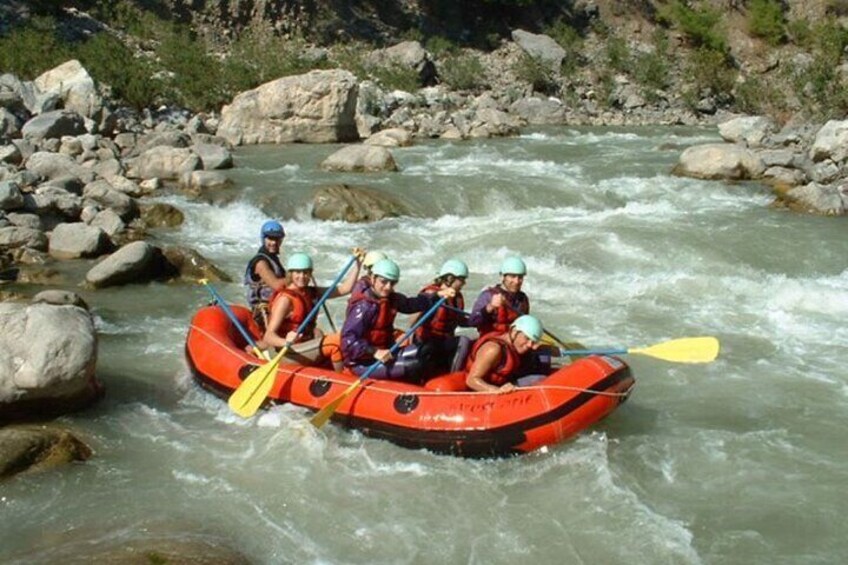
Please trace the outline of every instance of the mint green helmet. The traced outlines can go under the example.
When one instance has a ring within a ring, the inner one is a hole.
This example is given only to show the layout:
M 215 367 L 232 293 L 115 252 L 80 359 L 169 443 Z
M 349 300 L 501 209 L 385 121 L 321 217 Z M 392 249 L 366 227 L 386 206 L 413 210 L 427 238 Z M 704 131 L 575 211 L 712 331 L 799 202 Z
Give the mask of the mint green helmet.
M 469 273 L 467 265 L 463 261 L 456 259 L 448 259 L 441 267 L 438 274 L 439 278 L 446 275 L 452 275 L 459 278 L 467 278 Z
M 386 258 L 375 263 L 371 269 L 372 274 L 382 277 L 388 280 L 397 282 L 400 277 L 400 270 L 397 264 L 393 260 Z
M 543 333 L 543 328 L 541 322 L 533 316 L 529 315 L 522 315 L 511 324 L 511 328 L 514 328 L 523 333 L 530 340 L 535 343 L 541 340 Z
M 381 260 L 388 258 L 386 254 L 380 251 L 368 251 L 362 261 L 362 265 L 367 268 L 370 268 L 374 265 Z
M 524 261 L 518 257 L 507 257 L 502 263 L 500 269 L 500 274 L 505 275 L 509 274 L 526 276 L 527 270 Z
M 313 269 L 313 265 L 311 257 L 307 253 L 297 252 L 289 256 L 286 262 L 285 269 L 293 271 L 304 271 Z

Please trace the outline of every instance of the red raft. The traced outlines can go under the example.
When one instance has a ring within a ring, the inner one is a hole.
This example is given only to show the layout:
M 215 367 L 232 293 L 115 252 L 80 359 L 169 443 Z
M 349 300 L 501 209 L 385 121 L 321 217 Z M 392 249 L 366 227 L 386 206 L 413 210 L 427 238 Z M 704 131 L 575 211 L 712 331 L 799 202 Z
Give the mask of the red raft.
M 616 356 L 588 356 L 558 369 L 539 384 L 503 394 L 467 391 L 460 373 L 438 377 L 421 386 L 401 382 L 368 380 L 350 394 L 333 415 L 333 421 L 373 437 L 385 439 L 407 448 L 423 448 L 434 452 L 471 457 L 505 456 L 529 452 L 570 438 L 606 416 L 627 398 L 635 383 L 629 367 Z M 244 339 L 219 307 L 209 306 L 198 311 L 192 321 L 186 340 L 186 356 L 195 379 L 205 388 L 226 399 L 261 362 L 244 351 Z M 317 411 L 344 392 L 357 377 L 321 368 L 281 363 L 268 399 L 270 404 L 288 402 Z M 233 310 L 244 327 L 248 327 L 249 311 L 234 305 Z

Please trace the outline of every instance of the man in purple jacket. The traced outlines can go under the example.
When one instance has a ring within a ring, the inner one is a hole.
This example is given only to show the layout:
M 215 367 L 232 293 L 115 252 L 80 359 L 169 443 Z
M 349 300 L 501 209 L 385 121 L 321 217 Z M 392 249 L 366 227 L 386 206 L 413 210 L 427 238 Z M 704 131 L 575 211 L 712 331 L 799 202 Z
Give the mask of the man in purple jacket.
M 371 285 L 363 290 L 354 290 L 349 303 L 346 318 L 341 331 L 341 348 L 345 366 L 360 376 L 376 361 L 383 363 L 370 376 L 375 379 L 392 379 L 415 380 L 420 376 L 424 360 L 417 346 L 409 345 L 400 348 L 396 357 L 392 356 L 390 349 L 395 341 L 394 320 L 398 312 L 409 314 L 427 310 L 441 297 L 452 297 L 455 291 L 448 289 L 432 294 L 423 294 L 413 297 L 408 297 L 393 290 L 400 277 L 400 270 L 396 263 L 389 259 L 383 259 L 372 266 L 370 277 Z

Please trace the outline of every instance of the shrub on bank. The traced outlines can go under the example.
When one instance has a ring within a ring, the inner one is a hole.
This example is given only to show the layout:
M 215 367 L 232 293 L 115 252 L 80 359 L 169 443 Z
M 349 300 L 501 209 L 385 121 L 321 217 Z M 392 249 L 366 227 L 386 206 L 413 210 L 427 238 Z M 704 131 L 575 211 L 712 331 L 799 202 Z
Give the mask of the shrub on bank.
M 761 38 L 771 45 L 776 46 L 783 42 L 785 38 L 785 26 L 783 6 L 781 0 L 751 0 L 748 9 L 748 24 L 751 35 Z
M 453 90 L 476 91 L 485 87 L 486 83 L 485 70 L 478 56 L 472 53 L 467 53 L 456 56 L 447 58 L 439 67 L 439 75 L 443 83 Z

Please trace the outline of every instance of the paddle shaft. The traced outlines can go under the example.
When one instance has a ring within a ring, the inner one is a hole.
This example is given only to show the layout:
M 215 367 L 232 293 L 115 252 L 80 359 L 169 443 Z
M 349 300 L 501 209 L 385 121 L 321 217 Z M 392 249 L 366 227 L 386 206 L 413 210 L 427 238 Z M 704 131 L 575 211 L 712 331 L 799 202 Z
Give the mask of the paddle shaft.
M 322 305 L 325 314 L 327 318 L 328 322 L 333 333 L 337 333 L 337 329 L 334 323 L 334 321 L 327 306 L 326 302 Z M 318 286 L 313 276 L 312 281 L 313 285 Z
M 201 282 L 207 290 L 212 296 L 215 301 L 221 308 L 257 355 L 268 358 L 259 348 L 248 332 L 243 327 L 235 315 L 224 300 L 206 279 L 202 279 Z
M 329 419 L 348 395 L 352 393 L 367 378 L 384 363 L 378 359 L 342 393 L 313 416 L 309 421 L 317 428 L 322 427 Z M 438 308 L 444 304 L 446 298 L 442 297 L 427 310 L 405 333 L 401 339 L 397 340 L 392 346 L 389 351 L 393 356 L 400 348 L 402 343 L 408 339 L 415 331 L 433 315 Z

